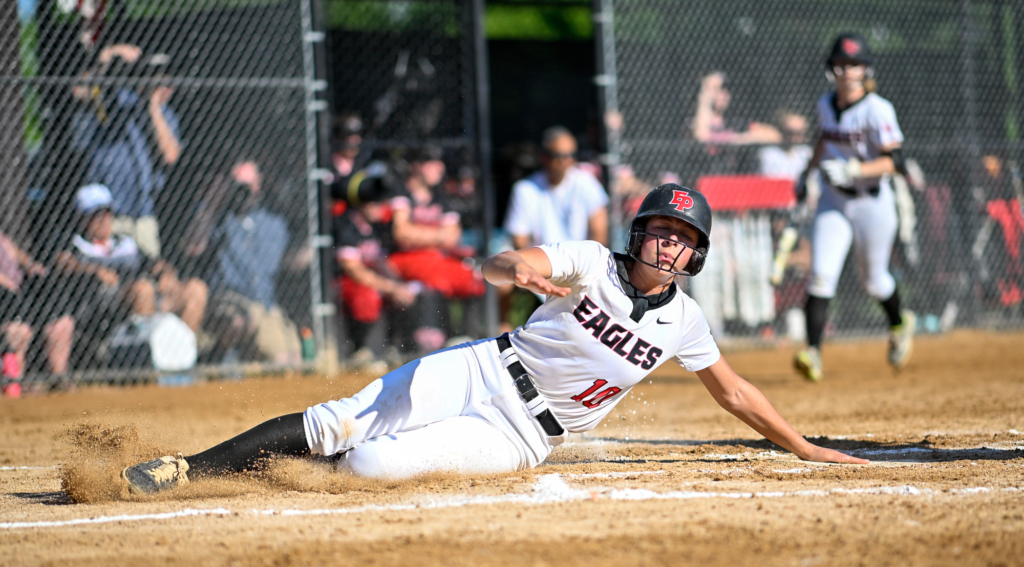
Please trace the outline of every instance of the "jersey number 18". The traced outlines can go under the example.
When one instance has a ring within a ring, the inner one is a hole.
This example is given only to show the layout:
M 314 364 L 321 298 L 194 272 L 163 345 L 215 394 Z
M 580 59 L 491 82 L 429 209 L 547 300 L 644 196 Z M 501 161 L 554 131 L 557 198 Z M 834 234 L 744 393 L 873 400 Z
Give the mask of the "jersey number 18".
M 607 384 L 607 380 L 599 379 L 594 381 L 593 385 L 585 391 L 571 398 L 573 400 L 578 402 L 582 401 L 583 405 L 589 408 L 593 408 L 598 406 L 603 402 L 620 392 L 622 388 L 614 387 L 610 387 L 595 394 L 595 392 Z M 591 399 L 585 399 L 592 395 Z

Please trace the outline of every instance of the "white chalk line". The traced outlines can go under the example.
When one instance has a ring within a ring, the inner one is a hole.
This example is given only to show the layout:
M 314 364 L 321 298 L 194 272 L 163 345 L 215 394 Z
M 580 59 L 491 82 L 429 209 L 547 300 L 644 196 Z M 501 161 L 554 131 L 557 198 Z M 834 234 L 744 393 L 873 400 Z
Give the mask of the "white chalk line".
M 54 469 L 59 468 L 56 466 L 0 466 L 0 471 L 28 470 L 39 470 Z
M 231 515 L 231 511 L 221 508 L 204 510 L 200 509 L 186 509 L 179 511 L 153 514 L 106 516 L 59 521 L 15 522 L 6 522 L 0 523 L 0 529 L 12 529 L 58 527 L 63 527 L 86 524 L 99 524 L 117 522 L 133 522 L 151 520 L 164 520 L 182 517 L 213 515 Z
M 509 503 L 527 505 L 540 505 L 591 500 L 635 501 L 656 500 L 683 500 L 720 498 L 733 499 L 803 497 L 820 497 L 854 495 L 930 496 L 940 494 L 956 494 L 969 495 L 996 492 L 1024 492 L 1024 488 L 1012 487 L 1008 488 L 974 487 L 944 491 L 906 485 L 873 487 L 867 488 L 763 492 L 709 492 L 687 491 L 656 492 L 647 489 L 598 487 L 594 488 L 574 488 L 568 485 L 559 473 L 540 476 L 530 492 L 492 496 L 473 496 L 457 497 L 441 500 L 427 500 L 416 503 L 384 505 L 369 505 L 351 508 L 325 509 L 251 509 L 246 514 L 258 516 L 306 516 L 347 515 L 374 512 L 428 510 Z M 0 522 L 0 529 L 12 530 L 16 529 L 61 527 L 119 522 L 155 521 L 194 516 L 227 516 L 235 513 L 224 508 L 208 509 L 187 509 L 176 512 L 153 514 L 106 516 L 59 521 L 23 522 Z

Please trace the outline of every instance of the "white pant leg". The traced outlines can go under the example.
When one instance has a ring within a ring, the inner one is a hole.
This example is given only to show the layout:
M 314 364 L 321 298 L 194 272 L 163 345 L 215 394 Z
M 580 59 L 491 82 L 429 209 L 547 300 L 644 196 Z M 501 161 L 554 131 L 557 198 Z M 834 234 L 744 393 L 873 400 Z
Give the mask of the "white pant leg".
M 501 364 L 495 340 L 489 339 L 461 345 L 432 354 L 406 365 L 373 382 L 351 398 L 328 402 L 308 408 L 304 415 L 307 442 L 313 454 L 332 455 L 347 451 L 353 454 L 341 464 L 360 475 L 400 477 L 438 470 L 473 472 L 511 471 L 537 466 L 563 438 L 548 437 L 521 399 L 510 376 Z
M 447 471 L 463 474 L 488 474 L 517 471 L 520 464 L 520 454 L 504 434 L 492 425 L 477 417 L 461 416 L 443 420 L 415 430 L 377 437 L 358 446 L 344 454 L 337 466 L 362 477 L 396 479 L 407 478 L 433 471 Z
M 817 297 L 832 298 L 835 294 L 841 272 L 853 239 L 853 230 L 850 222 L 842 212 L 833 208 L 820 206 L 814 220 L 812 243 L 812 275 L 808 289 L 809 294 Z
M 862 285 L 867 294 L 878 301 L 890 298 L 896 287 L 895 281 L 889 270 L 889 263 L 898 228 L 898 219 L 893 194 L 889 188 L 885 185 L 877 198 L 863 198 L 851 201 L 847 207 L 847 215 L 853 228 L 854 251 L 857 261 Z
M 405 365 L 372 382 L 352 397 L 320 404 L 308 408 L 303 415 L 308 443 L 312 454 L 332 455 L 352 448 L 374 437 L 416 429 L 444 419 L 459 416 L 467 405 L 474 375 L 467 357 L 469 346 L 461 345 L 422 358 Z

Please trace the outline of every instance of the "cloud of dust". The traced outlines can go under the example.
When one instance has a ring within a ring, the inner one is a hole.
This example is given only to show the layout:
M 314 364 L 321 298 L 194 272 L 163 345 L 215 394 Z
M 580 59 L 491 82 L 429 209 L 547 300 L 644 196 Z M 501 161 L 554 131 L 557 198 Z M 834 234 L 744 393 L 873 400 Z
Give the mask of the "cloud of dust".
M 145 502 L 230 497 L 245 494 L 270 494 L 290 491 L 338 494 L 354 492 L 393 496 L 422 491 L 426 487 L 436 490 L 459 489 L 501 479 L 505 482 L 521 480 L 515 474 L 490 477 L 468 477 L 453 473 L 432 473 L 402 480 L 366 479 L 338 470 L 331 459 L 279 457 L 266 460 L 258 470 L 245 473 L 202 478 L 192 477 L 189 484 L 153 495 L 136 495 L 129 492 L 127 485 L 119 476 L 125 467 L 175 453 L 171 449 L 141 441 L 136 424 L 112 425 L 87 422 L 68 425 L 61 439 L 68 447 L 69 458 L 59 469 L 63 489 L 75 503 L 93 503 L 117 501 Z
M 68 447 L 69 460 L 60 466 L 61 486 L 76 503 L 89 503 L 131 499 L 126 485 L 120 481 L 119 474 L 125 467 L 160 456 L 159 448 L 147 445 L 140 440 L 137 427 L 133 425 L 111 426 L 88 422 L 68 425 L 61 439 Z
M 608 452 L 603 444 L 591 443 L 576 443 L 570 441 L 557 446 L 548 457 L 545 462 L 549 464 L 574 464 L 605 461 L 609 458 Z

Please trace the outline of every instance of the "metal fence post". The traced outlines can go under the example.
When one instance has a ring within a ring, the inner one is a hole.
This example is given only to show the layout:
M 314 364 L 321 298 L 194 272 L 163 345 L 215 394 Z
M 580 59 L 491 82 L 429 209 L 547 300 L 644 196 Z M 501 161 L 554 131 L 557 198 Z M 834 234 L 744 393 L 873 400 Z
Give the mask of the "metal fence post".
M 327 83 L 324 77 L 326 71 L 322 45 L 325 39 L 320 16 L 322 12 L 318 0 L 305 0 L 301 2 L 306 112 L 305 122 L 307 213 L 310 246 L 314 249 L 310 265 L 311 307 L 313 330 L 318 353 L 317 360 L 319 370 L 328 373 L 336 371 L 338 364 L 337 343 L 334 337 L 334 316 L 336 311 L 334 303 L 324 296 L 331 288 L 330 277 L 333 271 L 332 239 L 329 232 L 330 217 L 324 218 L 330 209 L 324 210 L 319 182 L 325 178 L 325 170 L 318 168 L 323 154 L 327 149 L 322 139 L 326 134 L 319 118 L 328 110 L 328 101 L 317 98 L 317 93 L 327 91 Z

